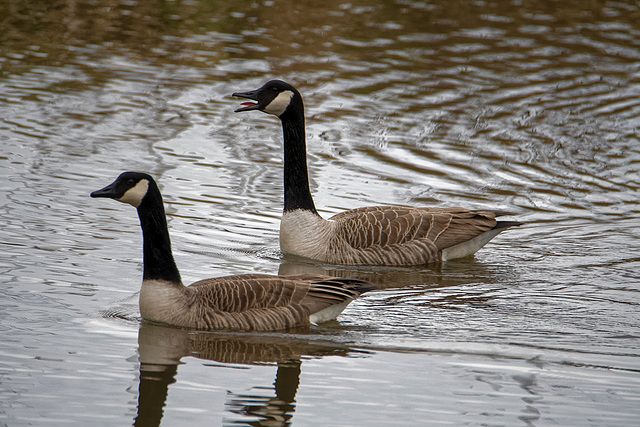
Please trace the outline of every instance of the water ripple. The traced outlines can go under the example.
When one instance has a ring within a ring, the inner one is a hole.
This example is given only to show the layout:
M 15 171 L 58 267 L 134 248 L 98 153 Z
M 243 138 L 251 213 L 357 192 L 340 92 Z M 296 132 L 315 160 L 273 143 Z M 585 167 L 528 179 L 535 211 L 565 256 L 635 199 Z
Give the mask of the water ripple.
M 338 322 L 290 336 L 305 342 L 326 342 L 358 354 L 335 361 L 321 356 L 303 359 L 297 414 L 292 406 L 284 413 L 302 425 L 331 425 L 338 419 L 358 425 L 374 409 L 380 426 L 403 420 L 412 423 L 558 424 L 585 423 L 632 425 L 637 418 L 638 298 L 639 131 L 640 97 L 638 6 L 631 3 L 535 3 L 432 1 L 290 3 L 284 16 L 279 2 L 237 3 L 123 1 L 100 9 L 87 1 L 13 2 L 3 5 L 0 95 L 0 246 L 2 347 L 2 415 L 40 425 L 86 425 L 89 418 L 132 424 L 135 403 L 126 391 L 139 392 L 134 304 L 140 280 L 140 230 L 134 211 L 123 205 L 90 199 L 88 193 L 107 184 L 122 170 L 143 170 L 155 175 L 163 192 L 177 261 L 186 281 L 244 272 L 319 273 L 370 280 L 380 288 L 349 306 Z M 421 268 L 398 269 L 328 266 L 281 256 L 277 230 L 282 209 L 282 132 L 277 119 L 262 114 L 234 114 L 233 91 L 254 89 L 273 77 L 294 82 L 305 98 L 311 188 L 320 212 L 327 216 L 347 208 L 379 203 L 496 208 L 513 211 L 527 224 L 498 236 L 474 258 Z M 254 397 L 261 411 L 271 403 L 274 365 L 230 371 L 227 366 L 194 363 L 187 353 L 169 400 L 157 406 L 180 424 L 210 422 L 212 413 L 222 419 Z M 103 311 L 123 313 L 124 323 L 99 318 Z M 202 379 L 214 375 L 220 383 L 213 387 Z M 102 399 L 86 400 L 99 387 Z M 232 421 L 246 421 L 243 414 L 234 412 Z M 65 404 L 60 406 L 59 390 L 65 389 Z

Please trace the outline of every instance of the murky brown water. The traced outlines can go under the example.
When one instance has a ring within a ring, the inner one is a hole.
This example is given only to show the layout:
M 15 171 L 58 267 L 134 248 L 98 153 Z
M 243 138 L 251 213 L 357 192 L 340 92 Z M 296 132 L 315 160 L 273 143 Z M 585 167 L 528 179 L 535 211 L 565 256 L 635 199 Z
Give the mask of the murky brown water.
M 433 2 L 165 1 L 6 1 L 0 3 L 0 425 L 72 426 L 97 425 L 377 425 L 636 425 L 640 412 L 640 300 L 639 180 L 640 150 L 640 9 L 635 2 Z M 399 269 L 331 267 L 281 258 L 277 240 L 282 201 L 282 141 L 278 120 L 263 114 L 234 115 L 233 91 L 254 89 L 273 77 L 294 82 L 306 99 L 310 178 L 317 207 L 325 217 L 343 209 L 378 203 L 499 208 L 515 211 L 527 225 L 501 235 L 471 259 L 428 268 Z M 176 258 L 185 281 L 236 273 L 316 271 L 368 278 L 382 288 L 353 303 L 336 322 L 301 332 L 262 334 L 203 334 L 142 325 L 134 318 L 141 273 L 141 238 L 135 212 L 120 204 L 96 202 L 87 196 L 125 170 L 144 170 L 157 177 L 165 197 Z M 105 312 L 124 313 L 127 319 L 105 318 Z

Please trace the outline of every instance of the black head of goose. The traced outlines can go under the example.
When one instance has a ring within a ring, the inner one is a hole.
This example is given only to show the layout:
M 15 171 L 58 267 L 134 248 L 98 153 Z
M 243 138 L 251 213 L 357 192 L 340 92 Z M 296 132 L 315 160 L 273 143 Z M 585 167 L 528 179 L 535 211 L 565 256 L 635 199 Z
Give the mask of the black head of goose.
M 189 286 L 183 285 L 173 257 L 162 197 L 157 185 L 150 175 L 137 172 L 124 172 L 113 183 L 102 189 L 91 193 L 91 197 L 111 198 L 131 205 L 137 208 L 143 235 L 143 279 L 140 295 L 140 312 L 144 320 L 181 327 L 208 330 L 282 330 L 335 319 L 349 303 L 362 293 L 372 289 L 371 285 L 364 281 L 315 275 L 277 276 L 261 274 L 249 274 L 207 279 L 196 282 Z
M 405 266 L 439 262 L 472 255 L 503 230 L 523 224 L 515 221 L 497 221 L 496 217 L 506 213 L 498 211 L 451 208 L 389 206 L 366 207 L 342 212 L 325 221 L 317 212 L 309 189 L 306 156 L 304 109 L 301 95 L 291 84 L 278 80 L 271 80 L 255 91 L 237 92 L 232 95 L 256 102 L 245 102 L 235 112 L 258 110 L 277 116 L 282 122 L 284 141 L 284 209 L 280 230 L 280 245 L 283 252 L 314 259 L 333 264 Z

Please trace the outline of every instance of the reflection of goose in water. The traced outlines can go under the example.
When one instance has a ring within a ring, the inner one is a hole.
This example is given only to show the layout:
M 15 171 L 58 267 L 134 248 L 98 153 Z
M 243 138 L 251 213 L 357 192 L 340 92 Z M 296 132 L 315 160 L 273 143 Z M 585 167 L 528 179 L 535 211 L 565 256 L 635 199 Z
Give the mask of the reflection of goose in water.
M 238 415 L 243 418 L 248 416 L 261 421 L 251 423 L 251 425 L 262 426 L 288 426 L 295 410 L 295 400 L 301 372 L 301 360 L 292 360 L 288 362 L 278 362 L 276 377 L 273 386 L 276 396 L 271 396 L 247 394 L 234 394 L 230 392 L 226 406 L 227 411 Z M 245 422 L 238 423 L 233 421 L 228 424 L 241 424 L 245 426 Z
M 432 288 L 450 287 L 473 283 L 494 283 L 498 281 L 503 281 L 508 277 L 513 277 L 516 273 L 512 268 L 506 269 L 498 265 L 485 264 L 469 258 L 461 260 L 453 260 L 446 263 L 411 267 L 387 267 L 377 266 L 369 267 L 330 265 L 321 263 L 301 257 L 288 257 L 280 263 L 278 274 L 283 275 L 312 274 L 354 278 L 362 280 L 372 284 L 378 289 L 384 289 L 401 288 L 411 286 L 421 286 Z
M 508 286 L 519 281 L 519 271 L 510 264 L 487 264 L 470 258 L 450 261 L 442 264 L 417 267 L 369 267 L 328 265 L 301 258 L 289 257 L 280 264 L 279 274 L 321 274 L 339 277 L 350 277 L 367 281 L 383 291 L 374 293 L 366 302 L 367 312 L 370 317 L 367 322 L 370 327 L 387 327 L 393 324 L 392 319 L 396 315 L 398 325 L 405 324 L 424 325 L 429 323 L 428 314 L 432 308 L 457 310 L 472 305 L 484 305 L 500 294 L 486 290 Z M 419 312 L 411 311 L 417 307 L 424 307 Z M 377 321 L 384 318 L 384 322 Z
M 298 388 L 301 369 L 301 357 L 306 356 L 322 357 L 331 355 L 346 356 L 351 350 L 341 344 L 312 342 L 283 336 L 268 336 L 264 335 L 198 332 L 143 323 L 139 331 L 139 345 L 140 377 L 138 407 L 138 412 L 134 422 L 134 426 L 160 426 L 169 385 L 176 382 L 177 367 L 183 357 L 191 356 L 201 359 L 232 364 L 254 364 L 277 363 L 277 372 L 271 395 L 229 394 L 226 410 L 234 414 L 251 417 L 252 425 L 284 426 L 289 424 L 295 408 L 295 398 Z M 260 385 L 260 390 L 265 390 L 264 385 Z

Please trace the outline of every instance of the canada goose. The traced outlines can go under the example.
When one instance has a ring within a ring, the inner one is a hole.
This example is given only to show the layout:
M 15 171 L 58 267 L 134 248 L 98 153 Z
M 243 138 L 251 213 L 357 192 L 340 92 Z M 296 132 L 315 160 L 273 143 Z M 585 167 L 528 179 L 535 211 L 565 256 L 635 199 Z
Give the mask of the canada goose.
M 359 208 L 340 213 L 326 220 L 318 214 L 310 192 L 306 159 L 305 124 L 303 100 L 298 90 L 288 83 L 278 80 L 271 80 L 255 91 L 237 92 L 232 95 L 256 102 L 244 102 L 235 112 L 258 110 L 277 116 L 281 120 L 284 138 L 284 209 L 280 229 L 280 247 L 283 252 L 314 259 L 330 264 L 406 266 L 438 262 L 472 255 L 500 232 L 510 227 L 523 224 L 515 221 L 496 221 L 496 217 L 507 213 L 497 211 L 471 210 L 460 208 L 446 208 L 379 206 Z
M 335 319 L 348 304 L 362 293 L 372 289 L 367 282 L 353 279 L 345 279 L 316 275 L 276 276 L 261 274 L 248 274 L 201 280 L 187 287 L 183 285 L 173 257 L 162 197 L 157 185 L 150 175 L 137 172 L 124 172 L 113 183 L 102 189 L 91 193 L 91 197 L 111 198 L 131 205 L 137 208 L 143 235 L 143 279 L 139 300 L 141 317 L 146 320 L 175 326 L 205 330 L 278 330 L 318 323 Z

